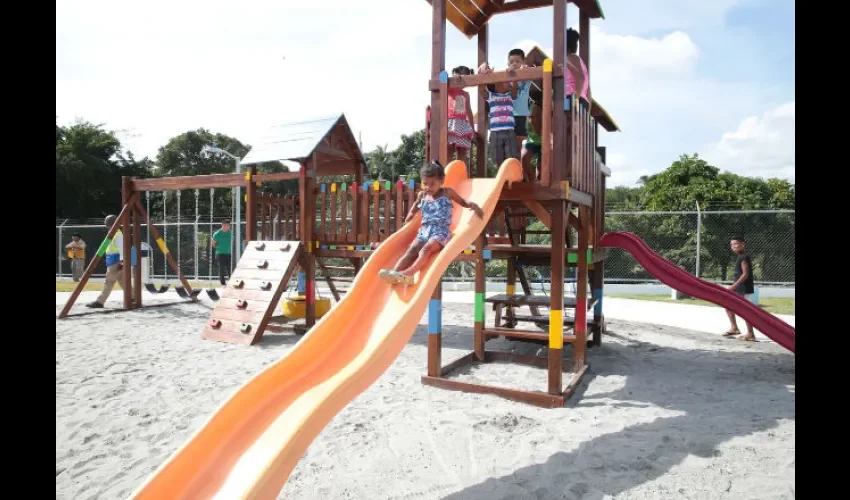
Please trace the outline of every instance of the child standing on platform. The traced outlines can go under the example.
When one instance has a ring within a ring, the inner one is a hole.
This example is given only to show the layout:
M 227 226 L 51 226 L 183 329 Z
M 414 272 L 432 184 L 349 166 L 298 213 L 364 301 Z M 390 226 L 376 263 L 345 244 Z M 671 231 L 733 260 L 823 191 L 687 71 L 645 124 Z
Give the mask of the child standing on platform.
M 518 89 L 514 82 L 504 82 L 485 86 L 488 93 L 489 119 L 490 134 L 489 139 L 490 154 L 497 168 L 508 158 L 520 159 L 515 130 L 515 122 L 513 114 L 513 100 L 518 96 Z M 486 62 L 479 67 L 479 74 L 485 74 L 492 73 L 492 70 Z
M 452 189 L 443 187 L 445 172 L 441 164 L 435 160 L 421 169 L 420 174 L 424 189 L 418 195 L 405 220 L 405 224 L 411 221 L 420 209 L 422 213 L 422 224 L 414 241 L 392 270 L 383 269 L 378 273 L 381 278 L 392 283 L 403 283 L 411 286 L 414 282 L 413 275 L 424 267 L 431 257 L 443 249 L 451 237 L 450 230 L 452 219 L 453 201 L 461 206 L 473 210 L 478 216 L 483 218 L 483 211 L 477 204 L 464 199 Z
M 463 161 L 469 170 L 469 154 L 474 136 L 473 115 L 471 107 L 469 94 L 463 88 L 449 87 L 448 92 L 448 122 L 447 126 L 448 134 L 447 140 L 449 157 Z M 458 66 L 452 70 L 453 77 L 464 76 L 472 74 L 472 70 L 465 66 Z

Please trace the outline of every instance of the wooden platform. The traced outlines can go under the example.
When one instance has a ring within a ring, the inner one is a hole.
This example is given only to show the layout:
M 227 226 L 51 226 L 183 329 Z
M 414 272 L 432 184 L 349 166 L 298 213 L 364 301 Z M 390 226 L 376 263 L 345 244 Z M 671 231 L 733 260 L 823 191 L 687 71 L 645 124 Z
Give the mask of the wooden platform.
M 248 243 L 204 330 L 200 336 L 205 339 L 238 344 L 252 345 L 259 342 L 288 284 L 304 249 L 299 241 L 253 241 Z
M 497 294 L 485 298 L 485 302 L 492 303 L 495 313 L 494 326 L 483 330 L 484 339 L 503 337 L 507 339 L 514 339 L 548 345 L 549 333 L 520 330 L 516 329 L 520 322 L 531 322 L 542 328 L 548 328 L 550 316 L 533 312 L 539 307 L 550 307 L 550 297 L 539 295 L 511 294 Z M 563 340 L 565 344 L 575 342 L 576 338 L 574 334 L 575 322 L 575 314 L 567 312 L 563 317 L 564 333 Z M 575 310 L 576 304 L 576 298 L 564 296 L 563 301 L 563 308 Z M 530 315 L 518 315 L 513 308 L 527 306 L 533 311 Z M 588 314 L 586 318 L 587 325 L 594 325 L 593 316 Z M 596 300 L 590 300 L 587 306 L 589 312 L 596 304 Z

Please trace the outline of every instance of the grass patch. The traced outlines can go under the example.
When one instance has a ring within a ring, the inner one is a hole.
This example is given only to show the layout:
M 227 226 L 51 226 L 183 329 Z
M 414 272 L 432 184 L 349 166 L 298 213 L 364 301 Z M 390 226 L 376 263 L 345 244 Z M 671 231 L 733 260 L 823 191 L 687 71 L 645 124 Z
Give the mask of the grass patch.
M 78 283 L 67 281 L 56 281 L 56 292 L 73 292 L 75 289 Z M 84 291 L 100 291 L 104 284 L 99 280 L 94 282 L 89 282 L 84 286 Z M 212 288 L 218 286 L 218 283 L 204 282 L 197 282 L 189 281 L 191 288 Z M 172 287 L 180 282 L 177 281 L 172 281 Z M 159 287 L 161 283 L 157 282 L 157 287 Z
M 690 298 L 688 299 L 674 300 L 668 295 L 652 295 L 630 294 L 616 294 L 610 295 L 606 294 L 605 297 L 650 301 L 665 302 L 707 306 L 718 307 L 717 305 L 703 300 Z M 760 300 L 762 308 L 774 314 L 782 314 L 795 315 L 795 298 L 786 298 L 762 297 Z

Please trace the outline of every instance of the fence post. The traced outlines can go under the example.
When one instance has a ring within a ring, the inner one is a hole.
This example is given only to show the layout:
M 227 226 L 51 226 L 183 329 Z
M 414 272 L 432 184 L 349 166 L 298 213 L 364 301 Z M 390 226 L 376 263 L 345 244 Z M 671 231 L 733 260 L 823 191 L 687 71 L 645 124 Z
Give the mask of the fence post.
M 700 276 L 700 265 L 701 243 L 701 211 L 700 206 L 698 200 L 696 203 L 697 214 L 696 245 L 696 253 L 695 276 L 699 278 Z
M 194 259 L 195 281 L 199 281 L 199 237 L 198 233 L 199 211 L 199 200 L 200 190 L 195 188 L 195 211 L 194 234 Z
M 59 249 L 58 247 L 59 252 L 58 253 L 57 274 L 60 278 L 62 275 L 62 262 L 64 257 L 63 246 L 63 227 L 67 222 L 68 219 L 65 219 L 58 227 Z

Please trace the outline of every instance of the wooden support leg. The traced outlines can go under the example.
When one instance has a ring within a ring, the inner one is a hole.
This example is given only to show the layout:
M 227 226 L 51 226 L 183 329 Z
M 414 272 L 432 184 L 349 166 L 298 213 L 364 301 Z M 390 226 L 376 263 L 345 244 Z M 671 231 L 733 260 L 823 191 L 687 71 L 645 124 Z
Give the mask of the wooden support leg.
M 596 346 L 600 346 L 602 341 L 602 335 L 604 324 L 603 306 L 604 274 L 604 261 L 599 261 L 594 263 L 594 269 L 591 275 L 591 281 L 592 297 L 595 302 L 593 313 L 593 333 L 591 345 Z
M 509 258 L 507 262 L 507 275 L 506 294 L 511 295 L 516 294 L 516 280 L 517 276 L 516 263 L 516 258 Z M 517 326 L 514 322 L 513 313 L 514 312 L 512 306 L 506 304 L 506 311 L 510 322 L 506 327 L 514 328 Z
M 121 250 L 124 258 L 123 267 L 121 271 L 123 275 L 122 279 L 123 303 L 124 309 L 128 310 L 132 308 L 133 304 L 132 264 L 131 263 L 132 243 L 131 216 L 134 210 L 130 209 L 121 220 L 123 248 Z M 126 205 L 130 203 L 133 195 L 131 185 L 131 181 L 130 177 L 123 176 L 122 179 L 122 205 Z
M 483 361 L 486 341 L 483 334 L 485 317 L 484 299 L 486 286 L 486 269 L 484 257 L 484 233 L 482 233 L 476 241 L 475 280 L 474 325 L 474 351 L 476 360 Z
M 431 377 L 439 377 L 441 370 L 441 318 L 442 306 L 441 299 L 442 295 L 441 291 L 442 281 L 440 280 L 432 295 L 428 309 L 428 357 L 427 374 Z
M 142 260 L 141 247 L 142 238 L 141 225 L 141 214 L 136 210 L 134 205 L 132 213 L 133 217 L 133 238 L 136 261 L 133 271 L 134 275 L 133 281 L 134 283 L 133 294 L 134 307 L 138 308 L 142 307 L 142 269 L 141 264 Z M 137 200 L 141 197 L 137 191 L 134 195 L 134 199 Z
M 62 319 L 68 316 L 68 314 L 93 273 L 95 269 L 102 259 L 106 249 L 114 236 L 120 227 L 123 219 L 131 209 L 130 204 L 125 204 L 122 209 L 113 225 L 109 230 L 104 240 L 96 252 L 95 256 L 89 263 L 83 275 L 63 308 L 57 318 Z
M 588 247 L 589 223 L 589 211 L 587 207 L 580 206 L 579 211 L 579 217 L 583 224 L 578 230 L 578 252 L 576 286 L 576 309 L 575 328 L 576 340 L 574 344 L 574 370 L 578 373 L 586 364 L 587 334 L 587 299 L 588 277 L 588 267 L 586 255 Z
M 552 219 L 551 290 L 550 299 L 549 338 L 548 361 L 548 393 L 554 395 L 562 393 L 562 359 L 564 326 L 563 325 L 563 296 L 565 256 L 565 234 L 567 205 L 563 200 L 553 202 Z

